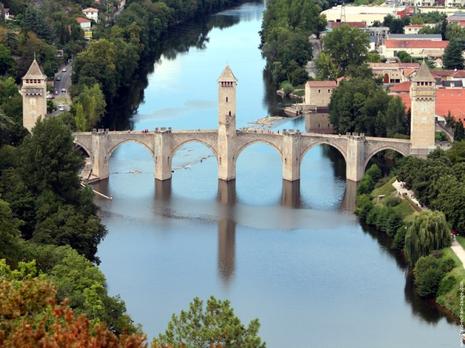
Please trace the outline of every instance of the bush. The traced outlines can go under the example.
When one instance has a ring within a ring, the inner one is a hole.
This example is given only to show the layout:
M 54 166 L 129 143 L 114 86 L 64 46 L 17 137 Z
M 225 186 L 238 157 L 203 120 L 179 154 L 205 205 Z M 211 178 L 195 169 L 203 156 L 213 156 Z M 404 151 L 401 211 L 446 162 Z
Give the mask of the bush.
M 400 250 L 404 249 L 405 237 L 407 229 L 407 226 L 403 225 L 397 230 L 393 241 L 392 248 Z
M 416 291 L 420 297 L 436 297 L 437 293 L 438 293 L 439 285 L 444 276 L 447 272 L 444 270 L 447 268 L 442 260 L 432 255 L 428 255 L 419 258 L 415 265 L 414 270 L 415 283 L 416 287 Z
M 457 281 L 457 279 L 453 276 L 452 275 L 450 276 L 444 277 L 441 281 L 439 285 L 439 290 L 438 288 L 437 295 L 439 296 L 448 293 L 455 285 Z
M 280 86 L 280 87 L 286 95 L 288 95 L 293 92 L 294 88 L 292 84 L 288 81 L 283 81 Z
M 394 207 L 400 204 L 401 203 L 401 199 L 399 197 L 395 196 L 391 196 L 387 198 L 386 199 L 384 202 L 386 206 L 390 207 Z
M 355 211 L 355 214 L 359 216 L 359 217 L 362 222 L 366 222 L 367 216 L 369 213 L 373 208 L 373 204 L 370 197 L 369 196 L 364 194 L 357 197 L 357 207 Z

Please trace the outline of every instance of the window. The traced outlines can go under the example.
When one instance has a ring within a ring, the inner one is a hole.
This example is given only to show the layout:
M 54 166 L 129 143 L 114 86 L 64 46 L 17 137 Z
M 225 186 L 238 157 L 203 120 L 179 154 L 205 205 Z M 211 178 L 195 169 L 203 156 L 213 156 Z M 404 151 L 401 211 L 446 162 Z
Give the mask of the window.
M 228 97 L 226 97 L 226 103 L 228 103 Z
M 229 111 L 229 116 L 231 116 L 231 111 Z

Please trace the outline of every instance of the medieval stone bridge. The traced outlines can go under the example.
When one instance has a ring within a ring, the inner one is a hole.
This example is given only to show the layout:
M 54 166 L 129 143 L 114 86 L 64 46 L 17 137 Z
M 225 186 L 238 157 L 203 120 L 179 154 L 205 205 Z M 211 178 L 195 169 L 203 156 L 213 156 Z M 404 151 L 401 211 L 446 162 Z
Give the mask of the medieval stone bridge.
M 257 142 L 268 144 L 276 149 L 282 159 L 282 170 L 283 180 L 294 181 L 300 179 L 300 165 L 305 153 L 315 146 L 322 144 L 326 144 L 335 148 L 340 152 L 346 163 L 346 178 L 356 182 L 362 179 L 368 161 L 377 153 L 387 149 L 395 151 L 405 156 L 410 155 L 410 140 L 366 137 L 362 135 L 332 135 L 312 133 L 301 133 L 297 131 L 289 130 L 281 132 L 272 132 L 255 130 L 236 130 L 236 134 L 227 139 L 223 139 L 217 130 L 177 131 L 162 128 L 150 132 L 136 131 L 112 131 L 102 130 L 74 134 L 75 143 L 83 149 L 88 155 L 92 164 L 92 174 L 100 179 L 109 178 L 109 161 L 112 154 L 118 146 L 129 141 L 139 143 L 146 147 L 153 156 L 154 164 L 155 178 L 159 180 L 166 180 L 171 178 L 172 172 L 172 160 L 177 150 L 186 143 L 199 142 L 209 147 L 216 158 L 219 168 L 219 179 L 228 181 L 235 179 L 237 158 L 246 147 Z
M 277 132 L 243 129 L 236 129 L 236 92 L 237 80 L 229 67 L 225 68 L 218 81 L 218 129 L 211 130 L 174 131 L 169 128 L 159 128 L 149 132 L 135 131 L 117 131 L 97 130 L 90 132 L 74 134 L 74 140 L 89 156 L 92 168 L 92 175 L 100 179 L 108 178 L 110 157 L 118 146 L 129 141 L 140 143 L 150 151 L 154 159 L 155 178 L 159 180 L 169 180 L 172 174 L 172 160 L 177 150 L 183 145 L 190 142 L 200 142 L 209 147 L 217 158 L 219 179 L 226 181 L 234 180 L 236 176 L 236 162 L 242 151 L 249 145 L 259 142 L 268 144 L 276 149 L 282 159 L 282 175 L 284 180 L 295 181 L 300 179 L 300 166 L 305 153 L 316 145 L 325 144 L 336 148 L 346 161 L 346 180 L 357 182 L 361 180 L 369 160 L 377 153 L 384 150 L 393 150 L 405 156 L 410 155 L 425 156 L 435 148 L 435 116 L 434 112 L 435 94 L 434 80 L 425 63 L 412 81 L 411 92 L 411 138 L 406 140 L 387 138 L 366 137 L 358 134 L 330 135 L 315 133 L 303 133 L 292 130 Z

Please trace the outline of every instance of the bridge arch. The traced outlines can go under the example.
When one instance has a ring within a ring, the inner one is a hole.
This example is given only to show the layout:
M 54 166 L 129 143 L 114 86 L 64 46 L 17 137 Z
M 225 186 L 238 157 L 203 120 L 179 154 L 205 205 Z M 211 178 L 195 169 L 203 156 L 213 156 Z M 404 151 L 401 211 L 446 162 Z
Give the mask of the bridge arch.
M 183 147 L 185 145 L 192 143 L 198 143 L 203 145 L 209 149 L 210 149 L 216 159 L 218 158 L 218 156 L 216 148 L 209 143 L 201 139 L 198 139 L 194 138 L 192 139 L 188 139 L 180 142 L 175 145 L 171 151 L 170 157 L 172 158 L 176 155 L 177 151 Z
M 363 165 L 363 171 L 365 171 L 368 164 L 371 159 L 377 154 L 383 151 L 387 150 L 391 150 L 405 157 L 406 157 L 410 154 L 405 150 L 400 148 L 396 148 L 395 146 L 389 145 L 384 145 L 386 146 L 381 146 L 379 147 L 367 154 Z
M 106 161 L 109 161 L 113 153 L 117 148 L 123 144 L 131 142 L 136 143 L 142 145 L 149 151 L 153 158 L 155 156 L 154 151 L 154 149 L 144 142 L 137 139 L 133 139 L 131 138 L 129 139 L 124 139 L 115 143 L 111 144 L 111 146 L 107 152 L 106 159 Z
M 94 158 L 92 151 L 89 150 L 88 147 L 79 142 L 75 140 L 74 142 L 73 142 L 75 146 L 80 148 L 87 154 L 89 158 L 93 161 L 93 156 Z
M 308 145 L 302 148 L 302 151 L 300 157 L 302 162 L 304 157 L 308 151 L 319 145 L 327 145 L 336 149 L 340 153 L 344 160 L 347 166 L 347 161 L 346 154 L 345 150 L 338 144 L 328 141 L 318 141 L 316 142 Z
M 240 144 L 239 146 L 234 153 L 234 163 L 237 163 L 237 160 L 242 152 L 248 147 L 255 144 L 262 144 L 269 145 L 276 150 L 279 155 L 281 159 L 282 162 L 283 160 L 283 156 L 281 148 L 277 145 L 271 141 L 267 139 L 253 139 Z

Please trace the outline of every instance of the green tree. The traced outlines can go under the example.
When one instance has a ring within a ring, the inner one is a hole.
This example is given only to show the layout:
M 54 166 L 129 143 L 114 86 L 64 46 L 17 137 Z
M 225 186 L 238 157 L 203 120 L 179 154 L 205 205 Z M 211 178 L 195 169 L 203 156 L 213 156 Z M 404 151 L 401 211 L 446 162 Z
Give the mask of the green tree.
M 339 70 L 339 76 L 344 76 L 349 66 L 356 66 L 361 65 L 367 61 L 368 48 L 369 41 L 368 34 L 357 28 L 353 28 L 344 24 L 328 33 L 324 38 L 324 49 L 329 55 Z
M 80 131 L 87 131 L 96 126 L 104 114 L 106 106 L 105 97 L 98 84 L 95 84 L 90 87 L 88 86 L 84 86 L 82 91 L 76 99 L 76 103 L 74 108 L 76 125 Z
M 12 216 L 12 212 L 7 202 L 0 200 L 0 259 L 7 259 L 10 263 L 14 263 L 18 261 L 20 256 L 19 253 L 20 245 L 20 230 L 19 232 L 20 221 Z
M 461 141 L 465 139 L 465 130 L 463 124 L 461 120 L 460 120 L 455 123 L 454 132 L 454 141 Z
M 422 256 L 428 255 L 431 251 L 441 249 L 450 245 L 451 241 L 450 234 L 450 230 L 443 213 L 431 211 L 425 211 L 415 216 L 413 221 L 408 227 L 405 238 L 404 252 L 411 265 L 414 265 L 417 260 Z
M 451 259 L 444 260 L 434 255 L 427 255 L 419 258 L 414 267 L 414 275 L 416 288 L 416 292 L 422 297 L 436 297 L 439 287 L 439 285 L 445 274 L 453 268 L 454 264 L 453 260 Z
M 266 347 L 258 335 L 259 325 L 259 320 L 252 320 L 246 328 L 235 314 L 228 300 L 223 301 L 210 297 L 208 300 L 205 309 L 202 301 L 198 298 L 195 298 L 187 311 L 183 311 L 178 315 L 173 314 L 165 333 L 161 334 L 154 341 L 154 347 L 163 347 L 167 345 L 174 347 L 206 347 L 220 344 L 224 347 L 238 347 L 251 348 Z
M 462 54 L 465 45 L 463 41 L 455 39 L 450 41 L 444 53 L 443 59 L 444 67 L 447 69 L 464 69 L 464 59 Z

